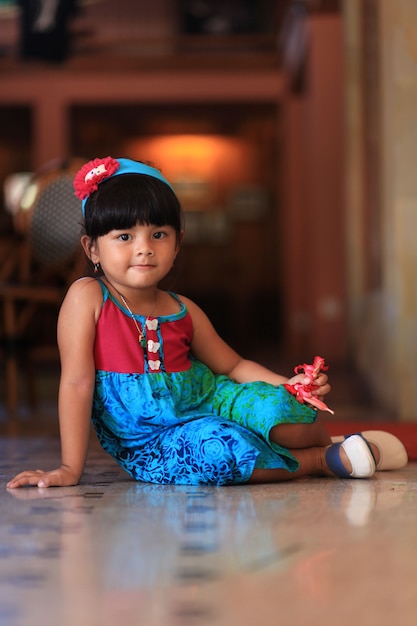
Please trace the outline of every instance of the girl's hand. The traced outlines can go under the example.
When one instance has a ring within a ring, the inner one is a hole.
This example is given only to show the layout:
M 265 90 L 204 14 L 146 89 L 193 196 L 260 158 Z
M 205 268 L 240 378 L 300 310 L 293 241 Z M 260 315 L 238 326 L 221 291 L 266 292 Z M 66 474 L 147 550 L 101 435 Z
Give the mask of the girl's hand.
M 312 393 L 317 396 L 321 397 L 325 395 L 331 391 L 331 387 L 329 383 L 328 382 L 328 376 L 324 373 L 320 373 L 314 382 L 317 387 Z
M 20 473 L 7 483 L 6 487 L 12 489 L 24 486 L 36 486 L 41 488 L 45 488 L 53 486 L 73 486 L 78 484 L 79 478 L 70 468 L 62 466 L 61 468 L 46 472 L 41 470 L 25 471 Z
M 308 389 L 312 396 L 320 398 L 330 391 L 331 387 L 328 383 L 328 377 L 324 372 L 329 368 L 325 364 L 325 360 L 320 356 L 315 356 L 312 364 L 301 364 L 295 367 L 294 370 L 297 375 L 302 371 L 301 379 L 297 380 L 297 376 L 292 378 L 296 382 L 289 384 L 294 384 L 296 383 L 304 385 Z
M 330 392 L 331 388 L 330 384 L 328 382 L 328 376 L 324 373 L 320 373 L 314 381 L 314 386 L 312 390 L 311 394 L 320 398 Z M 288 384 L 293 385 L 297 383 L 300 383 L 304 385 L 308 385 L 311 381 L 305 374 L 297 374 L 288 380 Z
M 296 396 L 297 400 L 302 403 L 307 403 L 319 410 L 327 411 L 334 414 L 334 411 L 327 406 L 322 399 L 322 396 L 330 390 L 330 386 L 327 382 L 327 376 L 323 374 L 317 374 L 313 381 L 307 374 L 298 374 L 291 378 L 284 386 L 289 392 Z

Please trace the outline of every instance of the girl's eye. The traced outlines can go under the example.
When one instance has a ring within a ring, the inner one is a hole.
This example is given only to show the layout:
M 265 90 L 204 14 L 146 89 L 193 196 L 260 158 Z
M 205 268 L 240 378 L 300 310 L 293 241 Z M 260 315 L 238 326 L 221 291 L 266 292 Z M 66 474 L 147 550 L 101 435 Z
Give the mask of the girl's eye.
M 158 232 L 153 233 L 153 238 L 156 239 L 160 239 L 164 237 L 165 235 L 165 233 L 161 231 L 156 231 Z
M 131 235 L 128 234 L 128 233 L 124 233 L 120 235 L 119 236 L 118 238 L 122 241 L 129 241 L 131 239 Z

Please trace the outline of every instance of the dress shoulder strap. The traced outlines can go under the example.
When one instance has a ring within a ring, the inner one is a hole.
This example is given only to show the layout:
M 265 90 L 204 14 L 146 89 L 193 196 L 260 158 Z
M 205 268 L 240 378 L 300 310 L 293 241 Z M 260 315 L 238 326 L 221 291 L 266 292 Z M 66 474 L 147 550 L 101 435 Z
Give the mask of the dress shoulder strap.
M 100 286 L 103 296 L 103 304 L 105 303 L 110 296 L 110 293 L 107 287 L 103 281 L 99 278 L 96 278 Z
M 167 291 L 167 292 L 172 298 L 176 300 L 176 301 L 180 306 L 184 306 L 184 305 L 181 300 L 179 296 L 175 293 L 170 291 Z

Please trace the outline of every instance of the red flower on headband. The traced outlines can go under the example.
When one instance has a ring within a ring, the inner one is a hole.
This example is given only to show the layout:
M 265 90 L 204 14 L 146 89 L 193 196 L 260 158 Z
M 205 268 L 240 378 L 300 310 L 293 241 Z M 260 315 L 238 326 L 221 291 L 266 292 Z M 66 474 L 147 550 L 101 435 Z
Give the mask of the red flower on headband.
M 74 183 L 75 194 L 79 199 L 83 200 L 98 189 L 98 184 L 105 179 L 113 175 L 120 167 L 120 163 L 115 159 L 109 156 L 104 158 L 97 158 L 88 162 L 79 170 L 74 179 Z

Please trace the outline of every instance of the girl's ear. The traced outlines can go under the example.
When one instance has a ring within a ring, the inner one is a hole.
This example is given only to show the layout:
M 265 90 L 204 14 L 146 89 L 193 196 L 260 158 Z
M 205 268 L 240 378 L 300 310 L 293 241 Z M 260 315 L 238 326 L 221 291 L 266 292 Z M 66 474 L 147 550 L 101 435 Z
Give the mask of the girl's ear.
M 88 259 L 94 264 L 99 263 L 99 259 L 97 247 L 93 240 L 86 235 L 81 236 L 81 244 Z

